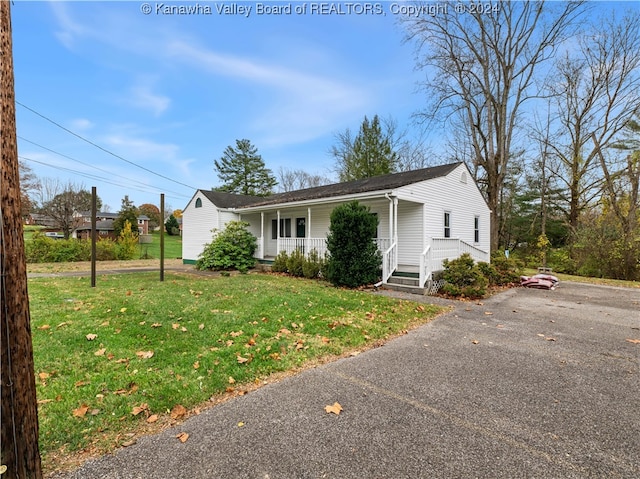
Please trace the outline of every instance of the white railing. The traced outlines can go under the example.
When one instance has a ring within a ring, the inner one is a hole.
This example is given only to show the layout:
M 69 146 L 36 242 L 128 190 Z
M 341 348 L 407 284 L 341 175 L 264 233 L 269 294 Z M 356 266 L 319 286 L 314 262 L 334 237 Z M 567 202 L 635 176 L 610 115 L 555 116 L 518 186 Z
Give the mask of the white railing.
M 437 271 L 443 269 L 442 263 L 444 259 L 455 259 L 468 252 L 476 262 L 480 261 L 489 262 L 489 254 L 473 245 L 457 238 L 432 238 L 431 244 L 432 248 L 431 261 L 431 271 Z
M 398 258 L 397 243 L 393 243 L 388 249 L 383 252 L 382 265 L 382 282 L 386 283 L 398 266 Z
M 285 251 L 289 255 L 296 251 L 301 251 L 306 255 L 315 250 L 320 257 L 324 257 L 328 252 L 326 244 L 326 238 L 279 238 L 279 251 Z M 376 238 L 375 241 L 379 251 L 383 253 L 391 247 L 391 240 L 387 238 Z M 261 247 L 262 242 L 260 238 L 258 238 L 259 247 L 254 256 L 261 259 L 265 256 L 259 256 L 262 252 Z
M 315 249 L 320 257 L 324 257 L 327 253 L 326 238 L 280 238 L 279 243 L 279 250 L 287 252 L 287 255 L 291 255 L 295 251 L 301 251 L 305 256 Z
M 429 245 L 422 253 L 420 257 L 419 282 L 419 287 L 423 288 L 426 282 L 430 279 L 432 274 L 431 263 L 431 245 Z

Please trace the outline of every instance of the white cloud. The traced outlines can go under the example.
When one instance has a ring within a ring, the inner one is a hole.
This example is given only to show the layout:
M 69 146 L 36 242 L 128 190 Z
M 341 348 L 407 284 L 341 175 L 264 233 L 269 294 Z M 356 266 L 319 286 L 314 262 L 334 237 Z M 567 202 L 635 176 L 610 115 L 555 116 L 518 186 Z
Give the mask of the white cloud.
M 117 150 L 122 157 L 137 164 L 141 160 L 157 160 L 165 162 L 172 162 L 176 160 L 179 150 L 179 146 L 171 143 L 161 143 L 142 138 L 135 138 L 120 134 L 113 134 L 105 137 L 106 143 L 112 148 Z
M 149 85 L 138 85 L 131 88 L 129 99 L 131 104 L 136 107 L 146 110 L 150 110 L 155 116 L 161 115 L 169 106 L 171 102 L 169 97 L 153 93 Z
M 94 123 L 89 120 L 85 118 L 80 118 L 76 119 L 73 119 L 70 123 L 70 127 L 72 130 L 79 131 L 86 131 L 91 129 L 94 125 Z
M 214 75 L 231 77 L 268 87 L 270 91 L 265 90 L 263 100 L 267 101 L 267 107 L 249 123 L 263 135 L 263 145 L 272 146 L 302 142 L 319 137 L 335 129 L 336 123 L 342 123 L 342 119 L 364 110 L 371 100 L 371 94 L 361 85 L 354 85 L 321 75 L 316 75 L 296 69 L 275 65 L 270 65 L 250 59 L 221 54 L 180 41 L 172 41 L 165 50 L 178 61 L 184 62 L 195 68 L 202 69 Z

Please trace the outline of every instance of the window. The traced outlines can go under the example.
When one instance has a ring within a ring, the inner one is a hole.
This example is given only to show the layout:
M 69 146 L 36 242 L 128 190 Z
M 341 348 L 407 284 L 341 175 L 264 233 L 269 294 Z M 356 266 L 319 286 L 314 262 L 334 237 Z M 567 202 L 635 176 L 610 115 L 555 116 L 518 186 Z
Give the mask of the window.
M 480 233 L 479 229 L 480 217 L 475 215 L 474 220 L 474 241 L 475 243 L 479 243 L 480 237 Z
M 195 204 L 195 208 L 201 208 L 202 206 L 202 202 L 201 198 L 197 198 Z
M 466 184 L 467 182 L 467 176 L 466 172 L 462 172 L 460 179 L 461 183 Z
M 280 237 L 291 237 L 291 218 L 280 218 Z M 273 219 L 271 223 L 272 224 L 271 239 L 277 239 L 277 233 L 278 227 L 277 219 Z
M 444 237 L 446 238 L 450 238 L 451 236 L 451 227 L 450 212 L 444 212 Z

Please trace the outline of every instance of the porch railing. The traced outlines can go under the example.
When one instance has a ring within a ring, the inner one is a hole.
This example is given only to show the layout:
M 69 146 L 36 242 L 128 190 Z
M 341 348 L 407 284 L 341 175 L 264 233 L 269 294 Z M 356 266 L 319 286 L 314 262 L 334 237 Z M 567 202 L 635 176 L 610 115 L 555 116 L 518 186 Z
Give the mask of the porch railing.
M 382 265 L 382 282 L 386 283 L 398 266 L 398 258 L 397 243 L 394 242 L 388 249 L 383 252 Z
M 445 258 L 451 260 L 459 257 L 464 253 L 469 253 L 476 263 L 477 261 L 489 262 L 489 254 L 473 245 L 457 238 L 432 238 L 431 247 L 432 247 L 431 260 L 431 271 L 437 271 L 443 269 L 442 263 Z
M 328 252 L 326 244 L 326 238 L 280 238 L 277 252 L 284 251 L 289 255 L 295 251 L 300 251 L 307 256 L 311 251 L 315 250 L 320 257 L 324 257 Z M 390 248 L 391 240 L 387 238 L 376 238 L 375 241 L 379 251 L 383 252 Z M 258 251 L 256 251 L 255 256 L 261 259 L 265 256 L 259 256 L 259 254 L 263 253 L 259 245 Z M 260 245 L 263 242 L 259 241 Z
M 431 245 L 430 245 L 420 254 L 419 279 L 419 287 L 423 288 L 425 284 L 431 277 L 433 271 L 431 268 L 432 262 L 431 258 L 432 254 Z

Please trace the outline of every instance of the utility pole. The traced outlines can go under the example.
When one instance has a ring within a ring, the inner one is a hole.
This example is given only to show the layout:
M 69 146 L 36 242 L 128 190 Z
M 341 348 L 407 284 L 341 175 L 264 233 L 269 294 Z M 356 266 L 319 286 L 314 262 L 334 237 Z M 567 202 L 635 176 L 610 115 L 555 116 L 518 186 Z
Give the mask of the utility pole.
M 42 479 L 42 472 L 38 441 L 38 418 L 27 284 L 26 263 L 20 203 L 19 174 L 16 133 L 14 75 L 13 70 L 10 4 L 9 0 L 0 0 L 0 135 L 1 139 L 0 186 L 0 410 L 0 453 L 1 461 L 2 479 Z

